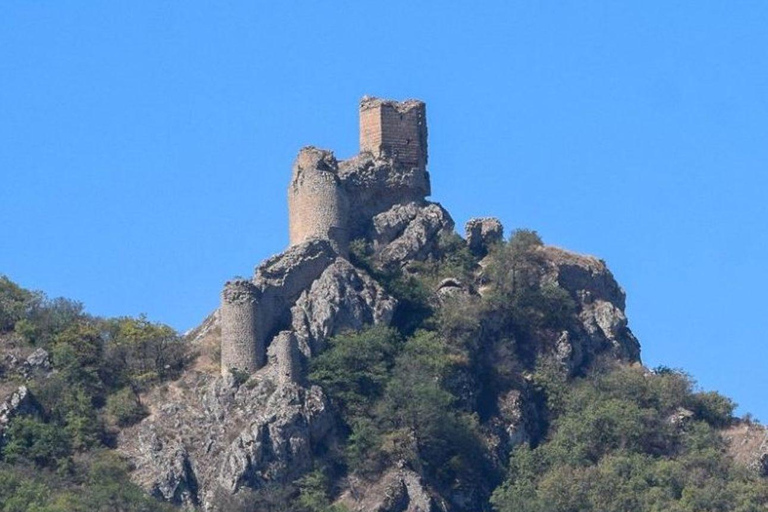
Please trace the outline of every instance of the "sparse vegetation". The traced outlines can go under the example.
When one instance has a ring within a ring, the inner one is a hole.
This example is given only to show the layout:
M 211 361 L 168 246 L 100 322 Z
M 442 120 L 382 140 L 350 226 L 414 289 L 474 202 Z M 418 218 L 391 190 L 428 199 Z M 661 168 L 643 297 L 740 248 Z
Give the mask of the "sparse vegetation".
M 125 465 L 109 449 L 113 433 L 108 425 L 124 427 L 141 419 L 146 413 L 138 395 L 150 385 L 175 377 L 187 362 L 186 350 L 180 338 L 170 327 L 150 322 L 145 317 L 109 319 L 97 318 L 85 313 L 81 304 L 64 299 L 48 299 L 43 293 L 26 291 L 3 276 L 0 280 L 0 336 L 17 336 L 30 346 L 43 348 L 49 353 L 54 372 L 46 376 L 37 376 L 27 383 L 38 404 L 39 415 L 14 417 L 6 430 L 0 453 L 0 511 L 33 511 L 37 512 L 123 510 L 159 511 L 168 509 L 129 482 Z

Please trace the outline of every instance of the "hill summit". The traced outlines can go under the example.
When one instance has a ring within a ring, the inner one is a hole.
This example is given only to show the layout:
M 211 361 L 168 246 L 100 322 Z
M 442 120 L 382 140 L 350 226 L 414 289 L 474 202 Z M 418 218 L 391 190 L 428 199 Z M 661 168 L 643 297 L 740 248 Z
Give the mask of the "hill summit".
M 689 376 L 672 368 L 645 369 L 625 314 L 625 294 L 603 260 L 544 244 L 535 231 L 518 228 L 507 235 L 499 218 L 471 218 L 460 237 L 448 212 L 431 197 L 426 106 L 421 100 L 396 101 L 364 97 L 360 103 L 360 153 L 340 162 L 331 151 L 309 146 L 298 151 L 288 186 L 290 247 L 257 265 L 251 277 L 231 279 L 222 287 L 220 307 L 181 340 L 146 319 L 94 320 L 75 310 L 63 328 L 30 316 L 27 293 L 6 283 L 0 326 L 8 339 L 35 351 L 5 359 L 6 373 L 15 375 L 10 397 L 0 408 L 0 432 L 11 458 L 30 453 L 36 430 L 59 424 L 75 433 L 72 406 L 58 414 L 48 382 L 84 386 L 83 400 L 110 423 L 87 445 L 70 443 L 38 464 L 47 469 L 103 444 L 127 460 L 126 475 L 150 496 L 177 507 L 210 511 L 383 512 L 480 511 L 758 511 L 768 506 L 768 436 L 759 423 L 733 417 L 734 403 L 718 394 L 698 391 Z

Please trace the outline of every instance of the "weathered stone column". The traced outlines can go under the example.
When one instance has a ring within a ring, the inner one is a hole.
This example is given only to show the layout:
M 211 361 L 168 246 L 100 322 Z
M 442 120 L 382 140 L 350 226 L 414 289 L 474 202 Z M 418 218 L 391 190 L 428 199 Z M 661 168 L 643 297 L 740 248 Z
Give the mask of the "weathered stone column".
M 231 370 L 236 369 L 250 374 L 264 365 L 265 353 L 265 340 L 261 339 L 256 320 L 256 311 L 258 299 L 258 291 L 250 281 L 239 279 L 226 282 L 221 298 L 221 367 L 222 375 L 227 375 Z
M 292 246 L 314 238 L 329 240 L 337 254 L 347 257 L 349 239 L 348 230 L 349 207 L 347 198 L 338 178 L 338 163 L 331 152 L 312 147 L 305 147 L 299 153 L 294 164 L 292 178 L 288 191 L 290 242 Z
M 298 341 L 295 334 L 290 331 L 281 331 L 272 341 L 270 347 L 270 353 L 276 367 L 277 377 L 279 384 L 299 383 L 302 377 L 301 368 L 301 354 L 298 347 Z

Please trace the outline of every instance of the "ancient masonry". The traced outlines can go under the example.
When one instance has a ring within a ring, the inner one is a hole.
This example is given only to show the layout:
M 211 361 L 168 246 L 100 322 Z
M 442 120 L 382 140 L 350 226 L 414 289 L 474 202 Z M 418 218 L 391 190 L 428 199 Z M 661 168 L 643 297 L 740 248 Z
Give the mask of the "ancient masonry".
M 427 132 L 425 103 L 415 100 L 401 102 L 365 97 L 360 102 L 360 154 L 346 161 L 338 162 L 332 152 L 312 147 L 301 149 L 294 163 L 292 177 L 288 190 L 290 249 L 260 266 L 252 281 L 236 280 L 226 283 L 221 298 L 221 366 L 224 376 L 234 370 L 251 373 L 266 365 L 268 347 L 273 337 L 278 344 L 272 352 L 283 377 L 289 380 L 295 378 L 295 362 L 280 359 L 296 356 L 295 343 L 279 331 L 287 325 L 285 319 L 301 291 L 312 283 L 335 257 L 347 258 L 350 236 L 369 224 L 373 216 L 397 204 L 423 200 L 430 193 L 429 178 L 427 171 Z M 270 278 L 270 266 L 289 266 L 300 259 L 301 265 L 285 278 Z M 302 252 L 302 258 L 291 258 L 290 251 L 295 248 Z M 316 243 L 310 246 L 303 245 L 313 241 L 323 241 L 331 246 L 327 249 Z M 306 258 L 306 250 L 317 252 L 310 258 Z

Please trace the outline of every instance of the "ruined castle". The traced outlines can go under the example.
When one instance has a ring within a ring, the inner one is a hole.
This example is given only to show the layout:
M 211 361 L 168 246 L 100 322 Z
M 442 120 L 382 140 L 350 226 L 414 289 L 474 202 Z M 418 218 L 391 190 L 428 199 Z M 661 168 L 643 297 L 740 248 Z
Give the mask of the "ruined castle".
M 402 204 L 431 208 L 424 200 L 430 193 L 430 181 L 427 169 L 427 132 L 425 103 L 415 100 L 401 102 L 365 97 L 360 101 L 360 153 L 349 160 L 337 161 L 332 152 L 309 146 L 301 149 L 293 165 L 292 177 L 288 189 L 290 247 L 283 253 L 259 265 L 252 280 L 239 279 L 227 282 L 221 295 L 221 368 L 224 376 L 234 369 L 251 374 L 266 364 L 269 357 L 274 357 L 283 376 L 296 376 L 296 363 L 290 355 L 298 353 L 300 340 L 287 329 L 291 322 L 291 310 L 302 292 L 310 286 L 333 261 L 348 258 L 350 241 L 370 233 L 374 217 Z M 437 216 L 444 220 L 441 208 Z

